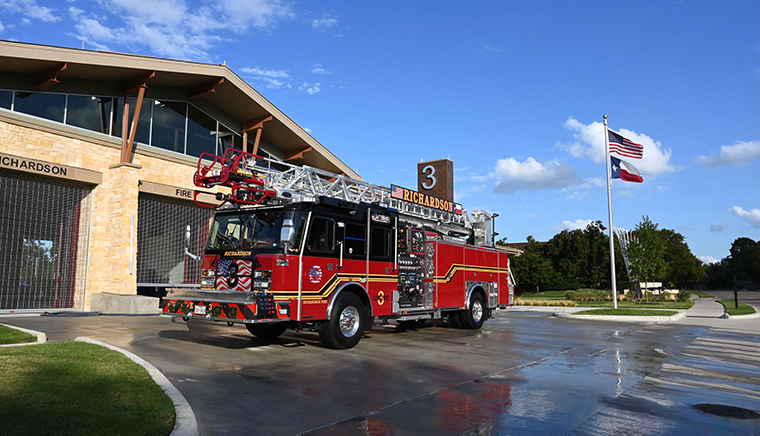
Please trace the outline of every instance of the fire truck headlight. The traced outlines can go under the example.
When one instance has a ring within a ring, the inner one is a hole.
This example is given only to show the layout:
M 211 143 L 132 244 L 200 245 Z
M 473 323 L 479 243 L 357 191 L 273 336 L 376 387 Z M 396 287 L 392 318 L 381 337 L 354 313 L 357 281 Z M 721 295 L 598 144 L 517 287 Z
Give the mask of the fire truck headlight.
M 270 287 L 270 282 L 267 280 L 254 280 L 253 285 L 255 289 L 269 289 Z
M 207 289 L 213 289 L 215 286 L 215 281 L 213 277 L 210 278 L 206 277 L 202 277 L 201 280 L 201 287 Z
M 215 277 L 215 270 L 213 269 L 203 269 L 201 273 L 201 276 L 204 277 Z
M 254 273 L 254 278 L 267 278 L 271 277 L 271 270 L 255 270 Z

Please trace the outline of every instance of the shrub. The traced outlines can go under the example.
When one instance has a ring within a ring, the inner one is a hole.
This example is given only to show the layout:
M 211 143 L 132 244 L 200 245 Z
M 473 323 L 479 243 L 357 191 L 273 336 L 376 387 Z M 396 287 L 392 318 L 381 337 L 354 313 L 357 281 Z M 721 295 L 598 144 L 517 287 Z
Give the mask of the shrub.
M 610 293 L 604 290 L 586 289 L 575 291 L 568 291 L 566 294 L 566 299 L 570 300 L 581 301 L 603 301 L 612 300 L 612 297 Z
M 680 289 L 676 297 L 677 301 L 682 302 L 686 302 L 690 301 L 691 297 L 691 292 L 687 290 L 681 290 Z

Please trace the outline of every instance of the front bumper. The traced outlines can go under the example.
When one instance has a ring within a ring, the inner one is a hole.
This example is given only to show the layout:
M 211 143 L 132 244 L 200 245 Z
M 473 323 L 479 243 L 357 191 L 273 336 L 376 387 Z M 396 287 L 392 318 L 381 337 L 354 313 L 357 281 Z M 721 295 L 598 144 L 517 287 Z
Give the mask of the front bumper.
M 167 302 L 162 311 L 162 316 L 179 317 L 187 320 L 199 317 L 214 321 L 237 322 L 248 324 L 282 322 L 290 321 L 290 313 L 291 305 L 289 301 L 281 302 L 275 302 L 273 294 L 262 292 L 239 292 L 205 291 L 196 289 L 170 288 L 164 298 Z

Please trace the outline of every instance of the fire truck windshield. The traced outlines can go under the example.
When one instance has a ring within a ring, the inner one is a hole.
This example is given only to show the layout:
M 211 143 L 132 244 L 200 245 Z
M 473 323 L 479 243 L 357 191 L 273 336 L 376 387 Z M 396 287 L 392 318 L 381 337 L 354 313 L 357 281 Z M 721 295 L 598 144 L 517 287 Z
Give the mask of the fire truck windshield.
M 210 229 L 207 250 L 269 249 L 282 250 L 283 245 L 280 240 L 281 229 L 284 219 L 293 219 L 295 234 L 295 243 L 290 247 L 291 251 L 296 251 L 300 246 L 300 240 L 304 216 L 296 212 L 283 210 L 275 211 L 266 211 L 250 212 L 231 214 L 221 214 L 216 216 Z

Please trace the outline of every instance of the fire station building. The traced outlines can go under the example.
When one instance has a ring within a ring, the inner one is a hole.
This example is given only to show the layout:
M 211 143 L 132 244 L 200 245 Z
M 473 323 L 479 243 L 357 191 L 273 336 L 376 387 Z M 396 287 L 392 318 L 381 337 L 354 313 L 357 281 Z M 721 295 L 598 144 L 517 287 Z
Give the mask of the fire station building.
M 123 312 L 141 298 L 124 296 L 155 295 L 156 291 L 172 285 L 199 283 L 200 263 L 190 255 L 202 255 L 214 204 L 198 205 L 193 199 L 193 177 L 202 153 L 221 155 L 230 147 L 298 165 L 307 165 L 354 178 L 358 175 L 225 65 L 211 65 L 111 52 L 92 51 L 0 41 L 0 312 L 47 309 L 100 310 L 98 306 L 117 300 Z M 189 228 L 190 244 L 184 242 Z

